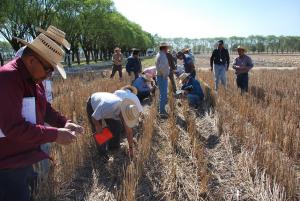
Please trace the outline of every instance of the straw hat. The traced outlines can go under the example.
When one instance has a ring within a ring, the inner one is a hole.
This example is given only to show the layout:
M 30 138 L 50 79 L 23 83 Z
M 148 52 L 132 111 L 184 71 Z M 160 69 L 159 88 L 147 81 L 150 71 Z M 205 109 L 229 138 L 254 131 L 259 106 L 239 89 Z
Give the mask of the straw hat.
M 247 49 L 246 48 L 242 46 L 238 46 L 237 49 L 238 51 L 240 49 L 245 51 L 246 53 Z
M 66 73 L 61 63 L 60 63 L 63 58 L 65 54 L 64 50 L 57 44 L 52 40 L 43 34 L 41 33 L 30 43 L 29 43 L 24 40 L 17 38 L 16 38 L 18 42 L 20 42 L 25 45 L 36 53 L 49 63 L 55 68 L 56 68 L 64 79 L 66 79 Z
M 41 32 L 42 33 L 50 38 L 59 44 L 64 46 L 66 49 L 70 50 L 70 44 L 65 38 L 66 33 L 57 28 L 51 25 L 50 25 L 47 29 L 46 31 L 39 27 L 38 26 L 37 31 Z
M 137 89 L 136 87 L 129 85 L 127 85 L 123 87 L 122 86 L 121 90 L 130 90 L 133 94 L 137 95 L 138 90 Z
M 161 43 L 160 43 L 159 47 L 170 47 L 168 46 L 170 45 L 165 42 Z
M 129 128 L 131 128 L 137 125 L 139 118 L 139 114 L 140 114 L 136 105 L 132 100 L 126 98 L 122 101 L 121 106 L 121 113 L 126 124 Z
M 183 73 L 179 76 L 179 80 L 182 82 L 191 75 L 189 74 L 191 73 Z
M 183 53 L 188 53 L 190 49 L 189 48 L 185 48 L 183 49 L 182 50 Z
M 152 74 L 146 73 L 144 74 L 142 74 L 141 77 L 142 77 L 147 81 L 152 82 L 153 80 L 152 76 L 150 75 Z

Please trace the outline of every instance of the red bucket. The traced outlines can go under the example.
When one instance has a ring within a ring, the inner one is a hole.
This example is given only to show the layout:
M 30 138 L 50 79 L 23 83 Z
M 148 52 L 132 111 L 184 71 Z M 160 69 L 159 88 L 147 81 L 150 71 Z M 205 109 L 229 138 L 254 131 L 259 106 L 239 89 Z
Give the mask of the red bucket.
M 109 131 L 109 127 L 108 129 L 107 127 L 103 129 L 101 133 L 98 133 L 94 134 L 94 137 L 97 143 L 97 144 L 101 145 L 103 144 L 112 138 L 113 136 L 110 130 Z

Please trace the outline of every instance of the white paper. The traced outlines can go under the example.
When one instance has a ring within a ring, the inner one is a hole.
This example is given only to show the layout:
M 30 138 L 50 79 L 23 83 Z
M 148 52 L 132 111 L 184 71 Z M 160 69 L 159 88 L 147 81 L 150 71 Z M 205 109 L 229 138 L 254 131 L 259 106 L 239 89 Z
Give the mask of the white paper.
M 52 95 L 52 81 L 50 80 L 44 80 L 43 83 L 45 91 L 46 98 L 49 103 L 52 103 L 53 98 Z
M 4 138 L 5 136 L 1 129 L 0 130 L 0 138 Z
M 27 98 L 23 98 L 22 115 L 25 119 L 27 121 L 33 124 L 36 124 L 36 116 L 35 101 L 35 97 L 25 97 Z

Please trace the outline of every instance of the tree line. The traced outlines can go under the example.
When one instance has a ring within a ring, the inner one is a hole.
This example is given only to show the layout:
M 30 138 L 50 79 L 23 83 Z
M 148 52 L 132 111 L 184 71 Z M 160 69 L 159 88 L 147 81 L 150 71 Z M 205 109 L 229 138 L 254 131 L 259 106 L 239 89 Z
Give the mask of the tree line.
M 82 48 L 87 64 L 92 60 L 97 61 L 110 59 L 114 49 L 117 45 L 122 51 L 129 52 L 133 47 L 138 48 L 144 53 L 148 47 L 154 47 L 154 39 L 152 35 L 146 32 L 137 24 L 130 21 L 117 11 L 112 0 L 1 0 L 0 13 L 0 32 L 4 38 L 8 41 L 13 49 L 17 51 L 20 47 L 14 37 L 30 40 L 34 38 L 39 34 L 36 30 L 36 27 L 40 27 L 46 30 L 49 25 L 53 25 L 63 30 L 66 34 L 66 39 L 71 43 L 71 52 L 73 60 L 77 57 L 77 62 L 80 63 L 79 49 Z
M 190 39 L 188 38 L 161 38 L 156 35 L 154 37 L 156 41 L 168 41 L 173 47 L 175 49 L 179 50 L 187 47 L 192 49 L 193 53 L 210 53 L 216 46 L 218 40 L 223 40 L 225 47 L 229 49 L 230 53 L 236 50 L 237 46 L 241 45 L 247 48 L 247 50 L 253 53 L 291 53 L 300 52 L 300 36 L 279 36 L 271 35 L 267 36 L 253 35 L 246 37 L 240 37 L 234 36 L 226 38 L 225 37 L 211 38 Z

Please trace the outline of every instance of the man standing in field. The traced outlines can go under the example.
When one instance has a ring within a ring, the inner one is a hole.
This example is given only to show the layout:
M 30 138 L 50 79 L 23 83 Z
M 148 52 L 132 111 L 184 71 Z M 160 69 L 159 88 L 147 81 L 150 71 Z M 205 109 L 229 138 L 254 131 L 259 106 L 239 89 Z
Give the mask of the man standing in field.
M 165 119 L 168 118 L 168 115 L 165 109 L 165 107 L 167 103 L 168 83 L 168 77 L 170 72 L 170 68 L 168 59 L 166 54 L 167 54 L 169 46 L 167 43 L 161 43 L 159 48 L 160 50 L 160 52 L 156 55 L 156 59 L 155 63 L 157 72 L 157 81 L 160 93 L 159 98 L 159 113 L 160 117 Z
M 134 76 L 134 80 L 138 78 L 139 74 L 140 73 L 142 69 L 141 62 L 139 58 L 139 50 L 134 48 L 132 51 L 132 55 L 128 57 L 126 67 L 126 71 L 127 71 L 129 76 L 135 75 Z
M 56 43 L 43 34 L 41 34 L 30 43 L 19 39 L 26 47 L 21 57 L 13 60 L 3 66 L 0 70 L 0 149 L 0 201 L 29 201 L 30 197 L 28 180 L 29 181 L 33 171 L 32 165 L 44 159 L 49 159 L 49 156 L 41 150 L 40 146 L 43 144 L 53 142 L 64 145 L 72 143 L 77 137 L 75 133 L 83 133 L 83 128 L 62 116 L 51 107 L 51 104 L 46 101 L 45 92 L 42 82 L 56 69 L 59 71 L 63 78 L 66 78 L 66 74 L 60 62 L 63 58 L 64 52 Z M 45 126 L 44 123 L 47 123 L 52 126 Z
M 249 77 L 248 72 L 252 69 L 254 65 L 253 66 L 252 60 L 249 56 L 245 55 L 246 50 L 244 47 L 240 46 L 239 45 L 237 49 L 239 56 L 240 57 L 235 58 L 233 62 L 233 69 L 235 70 L 237 87 L 241 89 L 241 93 L 246 92 L 248 92 L 248 83 Z
M 112 58 L 113 64 L 112 72 L 110 78 L 113 78 L 116 72 L 117 70 L 119 74 L 119 79 L 121 82 L 122 78 L 122 60 L 123 56 L 121 52 L 121 49 L 117 47 L 116 47 L 114 51 L 116 53 L 114 53 Z
M 229 54 L 227 49 L 224 48 L 224 44 L 223 40 L 219 40 L 218 43 L 218 48 L 214 50 L 210 59 L 211 72 L 212 71 L 214 70 L 215 82 L 215 89 L 217 92 L 218 88 L 219 82 L 221 80 L 222 85 L 226 88 L 226 71 L 228 71 L 230 60 Z

